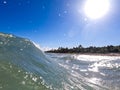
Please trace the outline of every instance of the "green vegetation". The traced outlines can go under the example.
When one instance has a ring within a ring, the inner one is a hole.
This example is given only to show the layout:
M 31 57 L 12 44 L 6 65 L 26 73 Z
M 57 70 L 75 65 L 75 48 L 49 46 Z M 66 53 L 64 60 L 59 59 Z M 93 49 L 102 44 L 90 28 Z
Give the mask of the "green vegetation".
M 101 47 L 97 47 L 93 46 L 87 47 L 86 48 L 81 45 L 77 46 L 79 47 L 67 48 L 60 47 L 57 49 L 53 49 L 45 52 L 54 53 L 120 53 L 120 45 L 118 46 L 112 46 L 112 45 Z

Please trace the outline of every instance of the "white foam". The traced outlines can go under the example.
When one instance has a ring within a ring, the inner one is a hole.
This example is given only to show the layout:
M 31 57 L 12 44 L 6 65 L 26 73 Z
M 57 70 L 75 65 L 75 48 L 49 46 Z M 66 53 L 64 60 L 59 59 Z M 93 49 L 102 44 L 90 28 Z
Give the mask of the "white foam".
M 37 78 L 35 77 L 34 77 L 31 79 L 35 82 L 37 82 Z
M 0 36 L 8 37 L 12 38 L 10 37 L 15 37 L 11 34 L 6 34 L 0 33 Z
M 102 56 L 88 55 L 73 55 L 74 57 L 74 59 L 86 61 L 94 61 L 107 60 L 113 60 L 120 59 L 120 56 Z
M 25 81 L 22 81 L 22 84 L 25 85 Z

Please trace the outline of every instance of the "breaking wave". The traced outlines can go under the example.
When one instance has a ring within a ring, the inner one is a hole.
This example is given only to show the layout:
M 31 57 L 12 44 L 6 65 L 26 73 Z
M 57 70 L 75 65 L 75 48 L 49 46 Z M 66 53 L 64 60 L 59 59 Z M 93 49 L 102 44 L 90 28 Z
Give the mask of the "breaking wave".
M 104 56 L 98 56 L 67 54 L 51 54 L 47 53 L 47 54 L 43 53 L 40 49 L 36 47 L 34 43 L 27 39 L 22 38 L 9 34 L 0 33 L 0 90 L 119 90 L 120 88 L 120 57 Z

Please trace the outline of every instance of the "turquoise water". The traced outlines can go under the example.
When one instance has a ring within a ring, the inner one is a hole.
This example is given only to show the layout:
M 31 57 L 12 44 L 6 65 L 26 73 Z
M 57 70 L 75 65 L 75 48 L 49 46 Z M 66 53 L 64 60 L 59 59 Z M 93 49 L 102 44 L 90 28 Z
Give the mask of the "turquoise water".
M 94 56 L 86 55 L 66 54 L 56 54 L 44 53 L 33 44 L 30 40 L 14 36 L 14 35 L 0 33 L 0 90 L 120 90 L 120 58 L 118 55 L 117 57 L 113 56 Z

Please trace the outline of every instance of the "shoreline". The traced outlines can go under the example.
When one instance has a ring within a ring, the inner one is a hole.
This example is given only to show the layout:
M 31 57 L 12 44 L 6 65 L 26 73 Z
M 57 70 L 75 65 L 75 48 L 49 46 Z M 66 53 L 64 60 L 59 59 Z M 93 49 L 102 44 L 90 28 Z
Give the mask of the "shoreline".
M 120 56 L 120 53 L 104 53 L 106 54 L 102 53 L 52 53 L 54 54 L 73 54 L 80 55 L 84 55 L 97 56 Z M 44 52 L 46 53 L 50 53 L 52 52 Z
M 87 53 L 79 54 L 78 52 L 78 55 L 89 55 L 102 56 L 120 56 L 120 53 L 104 53 L 106 54 L 100 53 Z M 77 54 L 77 53 L 76 52 L 76 54 Z

